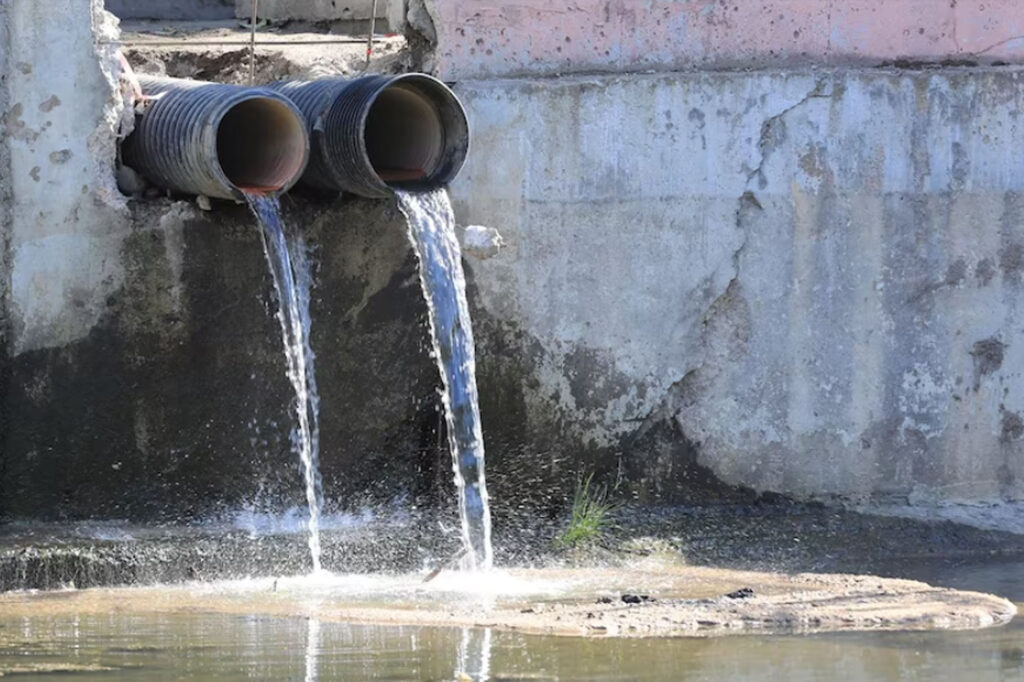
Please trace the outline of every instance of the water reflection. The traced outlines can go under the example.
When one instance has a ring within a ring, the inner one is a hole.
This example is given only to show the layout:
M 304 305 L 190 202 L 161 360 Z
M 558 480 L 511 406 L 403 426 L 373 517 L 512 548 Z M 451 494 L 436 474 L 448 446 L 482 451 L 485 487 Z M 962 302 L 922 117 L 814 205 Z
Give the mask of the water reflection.
M 317 672 L 317 659 L 320 647 L 320 623 L 318 619 L 311 617 L 307 619 L 307 625 L 305 659 L 305 682 L 314 682 L 318 679 Z
M 504 679 L 557 680 L 730 680 L 760 682 L 769 677 L 791 681 L 834 680 L 873 682 L 880 680 L 1024 680 L 1024 623 L 971 632 L 829 634 L 810 636 L 742 636 L 712 639 L 598 639 L 534 636 L 488 629 L 358 625 L 329 621 L 331 600 L 307 601 L 303 607 L 309 618 L 181 612 L 80 614 L 46 608 L 64 598 L 58 592 L 41 598 L 39 614 L 24 618 L 0 613 L 0 672 L 31 674 L 34 682 L 66 680 L 69 672 L 82 680 L 168 681 L 186 679 L 221 680 L 451 680 L 480 682 Z M 940 572 L 933 561 L 928 568 L 900 571 L 906 577 L 927 577 L 934 582 L 1003 593 L 1020 601 L 1024 564 L 959 565 Z
M 458 658 L 454 676 L 455 680 L 471 680 L 475 682 L 487 682 L 490 678 L 490 663 L 492 640 L 492 629 L 462 628 L 461 638 L 458 649 Z

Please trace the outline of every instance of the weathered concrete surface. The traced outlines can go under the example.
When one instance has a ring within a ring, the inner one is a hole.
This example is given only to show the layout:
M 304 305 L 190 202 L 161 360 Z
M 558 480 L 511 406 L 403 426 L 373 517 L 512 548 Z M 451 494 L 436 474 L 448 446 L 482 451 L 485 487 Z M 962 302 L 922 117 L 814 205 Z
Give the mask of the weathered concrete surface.
M 219 203 L 212 212 L 200 212 L 191 202 L 133 202 L 132 228 L 118 255 L 124 274 L 121 285 L 109 295 L 104 314 L 85 337 L 60 347 L 22 351 L 11 360 L 12 380 L 6 399 L 10 415 L 0 487 L 0 511 L 13 518 L 78 518 L 185 519 L 245 509 L 271 513 L 304 503 L 299 465 L 289 439 L 294 421 L 272 285 L 254 219 L 244 207 Z M 436 369 L 427 354 L 426 312 L 401 218 L 393 204 L 355 201 L 341 205 L 296 198 L 284 216 L 286 224 L 300 229 L 315 252 L 317 285 L 311 296 L 312 334 L 320 393 L 321 468 L 329 509 L 405 499 L 412 505 L 449 488 L 450 466 L 440 444 Z
M 877 64 L 898 61 L 968 60 L 983 63 L 1024 61 L 1024 20 L 1018 0 L 757 0 L 689 0 L 684 2 L 627 0 L 579 0 L 565 4 L 534 0 L 480 0 L 471 3 L 442 0 L 424 0 L 424 8 L 438 47 L 433 66 L 444 78 L 459 79 L 515 75 L 546 75 L 598 71 L 625 71 L 775 66 L 809 64 Z
M 10 170 L 0 181 L 11 198 L 5 238 L 8 242 L 10 285 L 8 311 L 12 353 L 63 345 L 84 337 L 104 312 L 106 298 L 116 289 L 124 272 L 117 256 L 128 228 L 127 213 L 113 182 L 116 125 L 121 105 L 113 47 L 98 43 L 115 37 L 116 29 L 102 10 L 102 1 L 63 0 L 51 3 L 10 3 L 6 10 L 5 57 L 8 66 L 3 83 L 5 104 L 0 120 Z
M 619 472 L 639 471 L 643 480 L 672 475 L 681 453 L 641 440 L 656 431 L 729 483 L 798 495 L 921 501 L 1006 501 L 1024 496 L 1024 394 L 1018 384 L 1024 365 L 1016 300 L 1022 283 L 1024 180 L 1017 151 L 1023 146 L 1021 70 L 1008 69 L 884 70 L 685 74 L 460 83 L 475 129 L 474 152 L 453 189 L 460 221 L 498 226 L 508 245 L 495 257 L 470 263 L 476 295 L 482 400 L 493 392 L 505 401 L 484 409 L 484 421 L 520 418 L 529 450 L 613 454 Z

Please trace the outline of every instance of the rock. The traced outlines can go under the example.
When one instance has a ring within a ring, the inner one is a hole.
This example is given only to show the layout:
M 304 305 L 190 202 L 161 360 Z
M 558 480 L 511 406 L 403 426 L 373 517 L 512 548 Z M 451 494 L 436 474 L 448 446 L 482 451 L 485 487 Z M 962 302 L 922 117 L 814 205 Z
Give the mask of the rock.
M 147 184 L 144 178 L 132 168 L 122 165 L 117 168 L 116 173 L 116 181 L 118 189 L 127 196 L 136 196 L 140 195 L 145 191 Z
M 200 194 L 196 196 L 196 203 L 199 208 L 204 211 L 210 211 L 212 208 L 211 203 L 209 197 Z
M 725 597 L 729 599 L 746 599 L 754 596 L 755 593 L 753 589 L 749 587 L 744 587 L 726 594 Z
M 504 241 L 497 229 L 478 225 L 470 225 L 465 228 L 463 240 L 463 248 L 464 252 L 480 259 L 490 258 L 497 254 L 504 245 Z
M 645 602 L 652 602 L 656 600 L 648 595 L 641 595 L 626 593 L 621 596 L 621 600 L 625 603 L 630 604 L 637 604 Z

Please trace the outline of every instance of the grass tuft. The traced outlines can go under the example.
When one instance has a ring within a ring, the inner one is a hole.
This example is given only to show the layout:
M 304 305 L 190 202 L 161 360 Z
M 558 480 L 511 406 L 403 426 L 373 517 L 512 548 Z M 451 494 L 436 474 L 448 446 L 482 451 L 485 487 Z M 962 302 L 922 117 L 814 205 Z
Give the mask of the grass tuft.
M 571 517 L 568 526 L 556 539 L 556 544 L 566 548 L 571 548 L 597 540 L 611 527 L 612 521 L 611 517 L 616 508 L 616 504 L 609 500 L 609 492 L 607 487 L 593 484 L 593 472 L 587 476 L 578 480 L 573 501 Z

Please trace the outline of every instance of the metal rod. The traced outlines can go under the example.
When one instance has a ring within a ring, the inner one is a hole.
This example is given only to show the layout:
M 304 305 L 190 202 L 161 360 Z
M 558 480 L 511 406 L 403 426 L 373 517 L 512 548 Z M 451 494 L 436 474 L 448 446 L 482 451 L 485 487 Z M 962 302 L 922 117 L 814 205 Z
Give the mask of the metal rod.
M 462 548 L 430 572 L 422 581 L 423 584 L 431 581 L 435 578 L 445 569 L 452 566 L 464 556 L 466 555 L 466 549 Z
M 365 70 L 369 70 L 373 49 L 373 45 L 375 29 L 375 23 L 377 8 L 377 0 L 373 0 L 371 10 L 369 33 L 367 41 L 367 49 Z
M 258 0 L 252 0 L 252 11 L 250 33 L 250 43 L 249 47 L 250 55 L 250 59 L 249 82 L 250 86 L 254 85 L 255 71 L 255 40 L 257 17 Z

